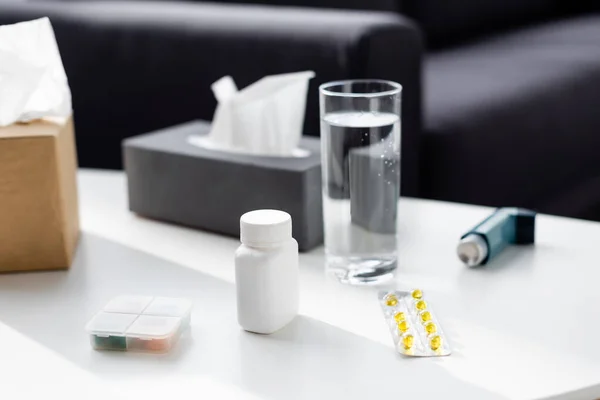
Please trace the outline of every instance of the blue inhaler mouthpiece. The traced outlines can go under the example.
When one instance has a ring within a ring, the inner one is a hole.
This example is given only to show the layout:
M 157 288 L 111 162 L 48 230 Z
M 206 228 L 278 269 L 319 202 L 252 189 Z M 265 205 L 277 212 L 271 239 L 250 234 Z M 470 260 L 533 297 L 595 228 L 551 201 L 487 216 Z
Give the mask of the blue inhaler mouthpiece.
M 536 213 L 530 210 L 515 208 L 500 208 L 490 216 L 468 232 L 462 236 L 457 249 L 458 258 L 469 267 L 484 265 L 508 246 L 512 244 L 533 244 L 535 239 L 535 221 Z

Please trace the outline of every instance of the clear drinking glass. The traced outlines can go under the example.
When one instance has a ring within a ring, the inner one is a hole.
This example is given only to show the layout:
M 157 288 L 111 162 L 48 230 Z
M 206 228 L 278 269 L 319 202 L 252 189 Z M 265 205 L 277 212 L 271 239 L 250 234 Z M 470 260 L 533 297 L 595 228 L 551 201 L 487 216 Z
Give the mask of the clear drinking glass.
M 355 284 L 376 284 L 391 278 L 397 265 L 397 207 L 400 189 L 400 148 L 401 136 L 400 115 L 402 86 L 396 82 L 377 80 L 351 80 L 327 83 L 320 86 L 320 108 L 321 124 L 323 196 L 326 261 L 328 271 L 334 274 L 341 282 Z

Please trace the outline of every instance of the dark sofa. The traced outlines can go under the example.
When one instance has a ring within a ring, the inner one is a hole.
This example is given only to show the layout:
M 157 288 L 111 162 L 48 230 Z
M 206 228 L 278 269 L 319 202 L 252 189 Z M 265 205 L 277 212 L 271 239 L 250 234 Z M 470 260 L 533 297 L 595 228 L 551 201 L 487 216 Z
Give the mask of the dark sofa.
M 421 116 L 421 58 L 423 51 L 420 33 L 412 22 L 393 14 L 336 10 L 291 9 L 225 4 L 162 2 L 39 2 L 30 1 L 18 3 L 0 3 L 0 25 L 47 15 L 51 18 L 72 89 L 80 165 L 86 167 L 121 168 L 120 142 L 123 138 L 194 119 L 211 119 L 216 105 L 209 85 L 224 75 L 232 75 L 241 88 L 265 75 L 311 69 L 317 72 L 317 77 L 311 81 L 305 126 L 305 134 L 319 135 L 318 84 L 331 80 L 361 77 L 378 77 L 405 83 L 403 156 L 405 163 L 403 186 L 404 193 L 417 195 L 419 142 Z
M 267 6 L 222 5 L 199 2 L 31 2 L 15 4 L 0 3 L 0 24 L 46 15 L 51 15 L 73 90 L 81 161 L 82 166 L 120 167 L 119 141 L 124 137 L 195 118 L 210 119 L 215 105 L 208 84 L 223 75 L 232 74 L 242 87 L 266 74 L 308 69 L 316 70 L 318 76 L 311 86 L 304 133 L 318 135 L 317 84 L 333 79 L 364 78 L 392 79 L 403 84 L 403 195 L 491 205 L 519 205 L 549 213 L 598 219 L 600 215 L 600 160 L 595 153 L 600 144 L 600 50 L 600 13 L 565 0 L 295 0 L 304 5 L 378 10 L 364 11 L 302 9 L 280 6 L 292 0 L 262 0 Z

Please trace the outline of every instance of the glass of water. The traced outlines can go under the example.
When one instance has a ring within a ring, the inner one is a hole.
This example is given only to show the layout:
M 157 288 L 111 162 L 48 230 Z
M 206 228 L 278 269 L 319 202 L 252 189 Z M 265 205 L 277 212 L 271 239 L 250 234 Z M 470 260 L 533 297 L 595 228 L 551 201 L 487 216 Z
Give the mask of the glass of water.
M 400 188 L 400 148 L 401 138 L 400 115 L 402 86 L 398 83 L 380 80 L 350 80 L 327 83 L 320 86 L 320 103 L 322 158 L 322 176 L 326 261 L 328 271 L 334 274 L 341 282 L 353 284 L 377 284 L 392 278 L 397 265 L 397 210 Z

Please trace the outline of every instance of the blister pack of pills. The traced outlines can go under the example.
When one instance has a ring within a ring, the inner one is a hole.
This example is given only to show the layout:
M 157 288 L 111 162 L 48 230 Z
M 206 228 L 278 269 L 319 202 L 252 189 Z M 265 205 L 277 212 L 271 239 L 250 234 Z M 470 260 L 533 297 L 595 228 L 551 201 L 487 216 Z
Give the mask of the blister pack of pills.
M 398 352 L 407 356 L 427 357 L 438 356 L 446 356 L 451 354 L 451 349 L 437 318 L 420 289 L 416 289 L 410 292 L 402 291 L 383 291 L 378 294 L 380 304 Z

